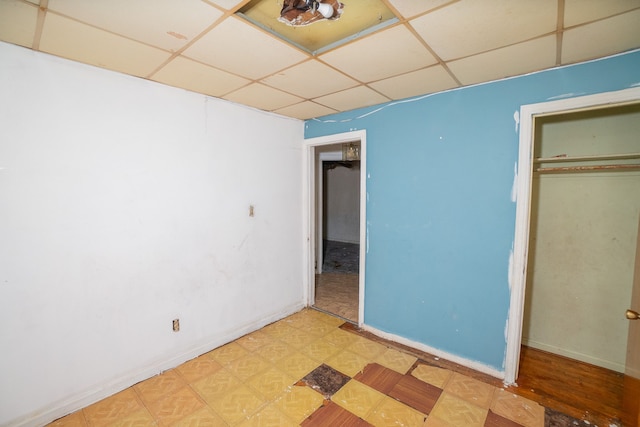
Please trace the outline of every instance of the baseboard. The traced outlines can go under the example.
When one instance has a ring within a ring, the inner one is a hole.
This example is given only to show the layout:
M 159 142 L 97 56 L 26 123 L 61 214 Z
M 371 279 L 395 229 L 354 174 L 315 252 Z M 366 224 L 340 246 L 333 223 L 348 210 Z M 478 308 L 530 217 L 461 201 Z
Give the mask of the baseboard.
M 528 338 L 522 337 L 522 344 L 529 347 L 555 354 L 577 360 L 582 362 L 601 367 L 618 372 L 625 372 L 625 367 L 624 363 L 618 363 L 602 359 L 581 353 L 568 350 L 536 341 L 527 339 Z
M 362 325 L 362 329 L 382 338 L 405 345 L 435 356 L 442 359 L 449 361 L 502 380 L 505 378 L 505 373 L 485 364 L 448 353 L 443 351 L 415 341 L 393 334 L 382 331 L 365 324 L 366 325 Z
M 301 310 L 306 306 L 302 302 L 281 309 L 267 316 L 238 327 L 225 333 L 208 339 L 204 342 L 178 355 L 151 363 L 143 368 L 128 373 L 113 381 L 57 401 L 46 407 L 33 412 L 25 416 L 10 421 L 6 426 L 25 427 L 36 427 L 45 425 L 57 419 L 74 412 L 123 390 L 137 383 L 174 368 L 187 361 L 195 358 L 216 348 Z

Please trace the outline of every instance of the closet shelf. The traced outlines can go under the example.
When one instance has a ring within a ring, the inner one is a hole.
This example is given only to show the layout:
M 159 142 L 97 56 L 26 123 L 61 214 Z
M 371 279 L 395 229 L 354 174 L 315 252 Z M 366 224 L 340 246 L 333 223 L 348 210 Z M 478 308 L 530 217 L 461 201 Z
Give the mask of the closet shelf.
M 593 155 L 587 156 L 578 156 L 570 157 L 566 155 L 561 155 L 552 157 L 542 158 L 544 157 L 535 158 L 533 162 L 534 164 L 545 163 L 552 163 L 575 162 L 593 161 L 612 160 L 617 160 L 640 159 L 640 153 L 626 153 L 624 154 Z
M 534 172 L 543 173 L 576 172 L 604 171 L 621 170 L 640 170 L 640 164 L 619 164 L 615 165 L 606 165 L 584 166 L 562 167 L 548 167 L 538 168 L 534 169 Z

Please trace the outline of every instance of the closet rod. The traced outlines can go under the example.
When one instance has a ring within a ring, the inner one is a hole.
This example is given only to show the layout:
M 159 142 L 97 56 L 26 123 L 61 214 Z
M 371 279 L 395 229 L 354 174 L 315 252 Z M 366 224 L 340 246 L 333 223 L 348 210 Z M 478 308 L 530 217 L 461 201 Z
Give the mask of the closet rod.
M 567 162 L 588 161 L 611 160 L 639 159 L 640 159 L 640 153 L 626 153 L 624 154 L 594 155 L 588 156 L 581 156 L 569 157 L 565 155 L 561 155 L 553 157 L 544 158 L 542 157 L 534 159 L 533 163 L 556 163 Z
M 534 172 L 543 173 L 566 172 L 579 172 L 600 171 L 604 171 L 624 169 L 629 170 L 640 170 L 640 164 L 619 164 L 617 165 L 609 165 L 587 166 L 561 167 L 556 167 L 538 168 L 534 169 Z

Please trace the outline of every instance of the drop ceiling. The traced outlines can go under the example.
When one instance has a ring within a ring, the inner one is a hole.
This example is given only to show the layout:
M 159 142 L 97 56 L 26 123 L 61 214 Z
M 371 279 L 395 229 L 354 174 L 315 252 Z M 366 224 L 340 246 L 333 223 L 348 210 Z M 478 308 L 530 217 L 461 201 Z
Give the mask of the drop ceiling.
M 262 25 L 257 25 L 237 14 L 250 1 L 226 0 L 0 0 L 0 40 L 58 56 L 292 117 L 305 119 L 526 73 L 602 57 L 640 47 L 640 0 L 381 0 L 395 16 L 391 24 L 372 29 L 320 52 L 301 48 L 284 40 Z M 345 23 L 350 10 L 357 10 L 358 0 L 343 0 Z M 271 0 L 279 11 L 283 0 Z M 340 26 L 341 18 L 329 24 Z

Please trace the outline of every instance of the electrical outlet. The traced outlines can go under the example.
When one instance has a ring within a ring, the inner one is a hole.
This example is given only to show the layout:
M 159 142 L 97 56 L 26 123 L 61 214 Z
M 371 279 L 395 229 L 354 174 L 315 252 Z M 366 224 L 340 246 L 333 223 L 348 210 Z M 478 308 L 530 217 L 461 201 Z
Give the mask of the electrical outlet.
M 179 319 L 174 319 L 172 322 L 173 331 L 176 332 L 178 332 L 180 329 Z

